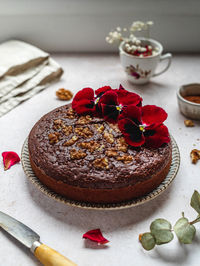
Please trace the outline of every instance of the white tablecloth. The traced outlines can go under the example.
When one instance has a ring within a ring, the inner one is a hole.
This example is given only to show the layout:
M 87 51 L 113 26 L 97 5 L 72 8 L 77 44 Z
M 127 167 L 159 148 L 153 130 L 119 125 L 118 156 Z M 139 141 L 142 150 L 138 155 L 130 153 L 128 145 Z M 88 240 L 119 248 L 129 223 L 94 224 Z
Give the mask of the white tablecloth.
M 195 55 L 189 56 L 180 55 L 174 56 L 172 66 L 168 71 L 145 86 L 134 86 L 127 82 L 125 74 L 122 69 L 117 55 L 104 55 L 63 54 L 52 56 L 63 68 L 65 72 L 61 80 L 22 104 L 4 116 L 0 120 L 0 152 L 11 150 L 20 154 L 21 148 L 24 141 L 33 125 L 42 115 L 65 103 L 56 99 L 55 92 L 58 88 L 64 87 L 76 93 L 80 89 L 86 86 L 97 88 L 104 85 L 110 85 L 117 88 L 120 83 L 126 88 L 133 90 L 140 94 L 144 100 L 144 104 L 155 104 L 164 108 L 169 114 L 167 124 L 180 149 L 181 157 L 181 165 L 177 176 L 169 189 L 157 198 L 146 204 L 133 208 L 115 211 L 100 211 L 84 210 L 68 206 L 50 199 L 35 188 L 27 179 L 20 165 L 16 165 L 4 173 L 2 162 L 0 164 L 0 210 L 9 214 L 22 221 L 40 234 L 42 241 L 71 259 L 81 266 L 131 266 L 150 265 L 154 266 L 171 265 L 198 265 L 200 244 L 200 225 L 196 224 L 197 232 L 193 245 L 180 245 L 176 238 L 169 244 L 157 247 L 152 251 L 148 252 L 143 250 L 138 240 L 138 235 L 149 230 L 150 223 L 157 218 L 166 218 L 174 224 L 184 211 L 186 216 L 191 220 L 195 218 L 196 214 L 189 204 L 194 189 L 200 190 L 200 162 L 192 166 L 189 155 L 192 148 L 200 148 L 200 123 L 196 122 L 195 128 L 185 128 L 184 123 L 184 118 L 179 112 L 176 99 L 176 89 L 183 84 L 199 82 L 200 64 L 200 56 Z M 0 233 L 0 265 L 11 266 L 40 265 L 31 253 L 23 246 L 3 232 Z M 100 228 L 106 238 L 111 241 L 107 246 L 98 246 L 82 239 L 82 234 L 91 229 Z

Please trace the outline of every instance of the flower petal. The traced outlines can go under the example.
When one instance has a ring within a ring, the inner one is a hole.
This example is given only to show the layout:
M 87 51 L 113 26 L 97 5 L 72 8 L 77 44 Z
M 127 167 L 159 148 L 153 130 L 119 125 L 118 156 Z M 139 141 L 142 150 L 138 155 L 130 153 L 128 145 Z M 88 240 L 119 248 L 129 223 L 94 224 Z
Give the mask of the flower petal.
M 119 105 L 118 101 L 118 97 L 117 93 L 113 90 L 111 90 L 106 92 L 105 92 L 100 99 L 99 103 L 101 103 L 109 105 L 115 105 L 115 106 Z
M 117 123 L 119 115 L 119 111 L 117 109 L 115 105 L 113 105 L 101 104 L 101 108 L 102 114 L 104 119 L 109 122 L 114 124 Z
M 94 93 L 93 89 L 89 88 L 84 88 L 76 94 L 72 102 L 72 107 L 78 114 L 82 114 L 93 113 L 95 109 L 94 104 Z
M 161 108 L 157 106 L 153 105 L 147 105 L 142 107 L 142 122 L 148 126 L 157 125 L 161 124 L 166 120 L 168 115 L 167 114 L 164 109 Z
M 141 108 L 138 107 L 134 105 L 128 105 L 127 107 L 123 108 L 123 110 L 119 117 L 119 120 L 125 118 L 127 118 L 131 120 L 135 123 L 139 125 L 140 124 L 142 124 L 141 117 Z
M 105 86 L 100 88 L 96 90 L 95 89 L 95 93 L 97 96 L 98 97 L 102 96 L 104 93 L 110 90 L 111 90 L 113 89 L 109 86 Z
M 12 166 L 17 163 L 20 162 L 20 158 L 19 158 L 18 154 L 12 151 L 7 151 L 2 153 L 4 168 L 4 170 L 7 170 Z
M 95 230 L 91 230 L 87 232 L 84 235 L 83 233 L 83 238 L 87 239 L 91 239 L 89 240 L 96 242 L 100 244 L 105 244 L 109 242 L 106 238 L 104 238 L 100 230 L 101 229 L 93 229 Z
M 133 104 L 131 105 L 134 105 L 141 106 L 142 100 L 142 99 L 138 94 L 125 90 L 120 84 L 120 88 L 118 89 L 113 90 L 116 92 L 118 96 L 118 100 L 119 104 L 121 104 L 125 106 Z
M 157 148 L 161 147 L 164 143 L 169 143 L 170 141 L 170 139 L 168 129 L 165 125 L 162 124 L 156 127 L 152 130 L 146 130 L 144 133 L 145 139 L 145 143 L 148 147 Z
M 135 124 L 132 120 L 125 118 L 118 121 L 118 126 L 121 132 L 122 132 L 125 139 L 128 144 L 132 146 L 137 147 L 143 145 L 145 141 L 145 139 L 143 135 L 141 130 L 139 129 L 138 125 Z

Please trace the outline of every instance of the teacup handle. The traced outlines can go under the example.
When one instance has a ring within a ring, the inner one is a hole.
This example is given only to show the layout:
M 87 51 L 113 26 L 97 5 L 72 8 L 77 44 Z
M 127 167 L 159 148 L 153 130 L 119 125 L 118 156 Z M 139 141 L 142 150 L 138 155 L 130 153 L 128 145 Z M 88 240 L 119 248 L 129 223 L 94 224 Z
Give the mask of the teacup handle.
M 172 54 L 170 53 L 166 53 L 168 54 L 161 55 L 160 60 L 160 62 L 166 60 L 167 58 L 168 62 L 167 65 L 163 70 L 159 72 L 154 74 L 153 77 L 157 76 L 163 73 L 169 68 L 171 64 Z

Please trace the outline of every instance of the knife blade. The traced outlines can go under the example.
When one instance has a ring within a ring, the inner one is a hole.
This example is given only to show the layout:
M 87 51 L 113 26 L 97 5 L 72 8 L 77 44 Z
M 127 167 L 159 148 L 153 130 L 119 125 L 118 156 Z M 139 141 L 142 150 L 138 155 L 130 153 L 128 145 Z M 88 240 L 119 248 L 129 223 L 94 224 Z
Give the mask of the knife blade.
M 31 251 L 43 265 L 48 266 L 76 266 L 76 264 L 71 261 L 67 258 L 62 255 L 61 254 L 40 242 L 40 236 L 30 228 L 24 224 L 10 216 L 0 211 L 0 227 L 3 229 L 28 248 L 31 250 Z

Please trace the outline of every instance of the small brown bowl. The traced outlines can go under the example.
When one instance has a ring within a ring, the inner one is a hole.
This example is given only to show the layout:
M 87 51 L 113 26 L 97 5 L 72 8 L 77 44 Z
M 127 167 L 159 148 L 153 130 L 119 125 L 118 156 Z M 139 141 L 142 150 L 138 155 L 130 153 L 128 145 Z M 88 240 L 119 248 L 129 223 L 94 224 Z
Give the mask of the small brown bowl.
M 200 103 L 196 103 L 189 101 L 184 98 L 184 96 L 200 96 L 200 84 L 196 83 L 192 84 L 189 84 L 181 86 L 177 92 L 177 96 L 178 104 L 180 111 L 183 115 L 189 118 L 197 120 L 200 120 Z

